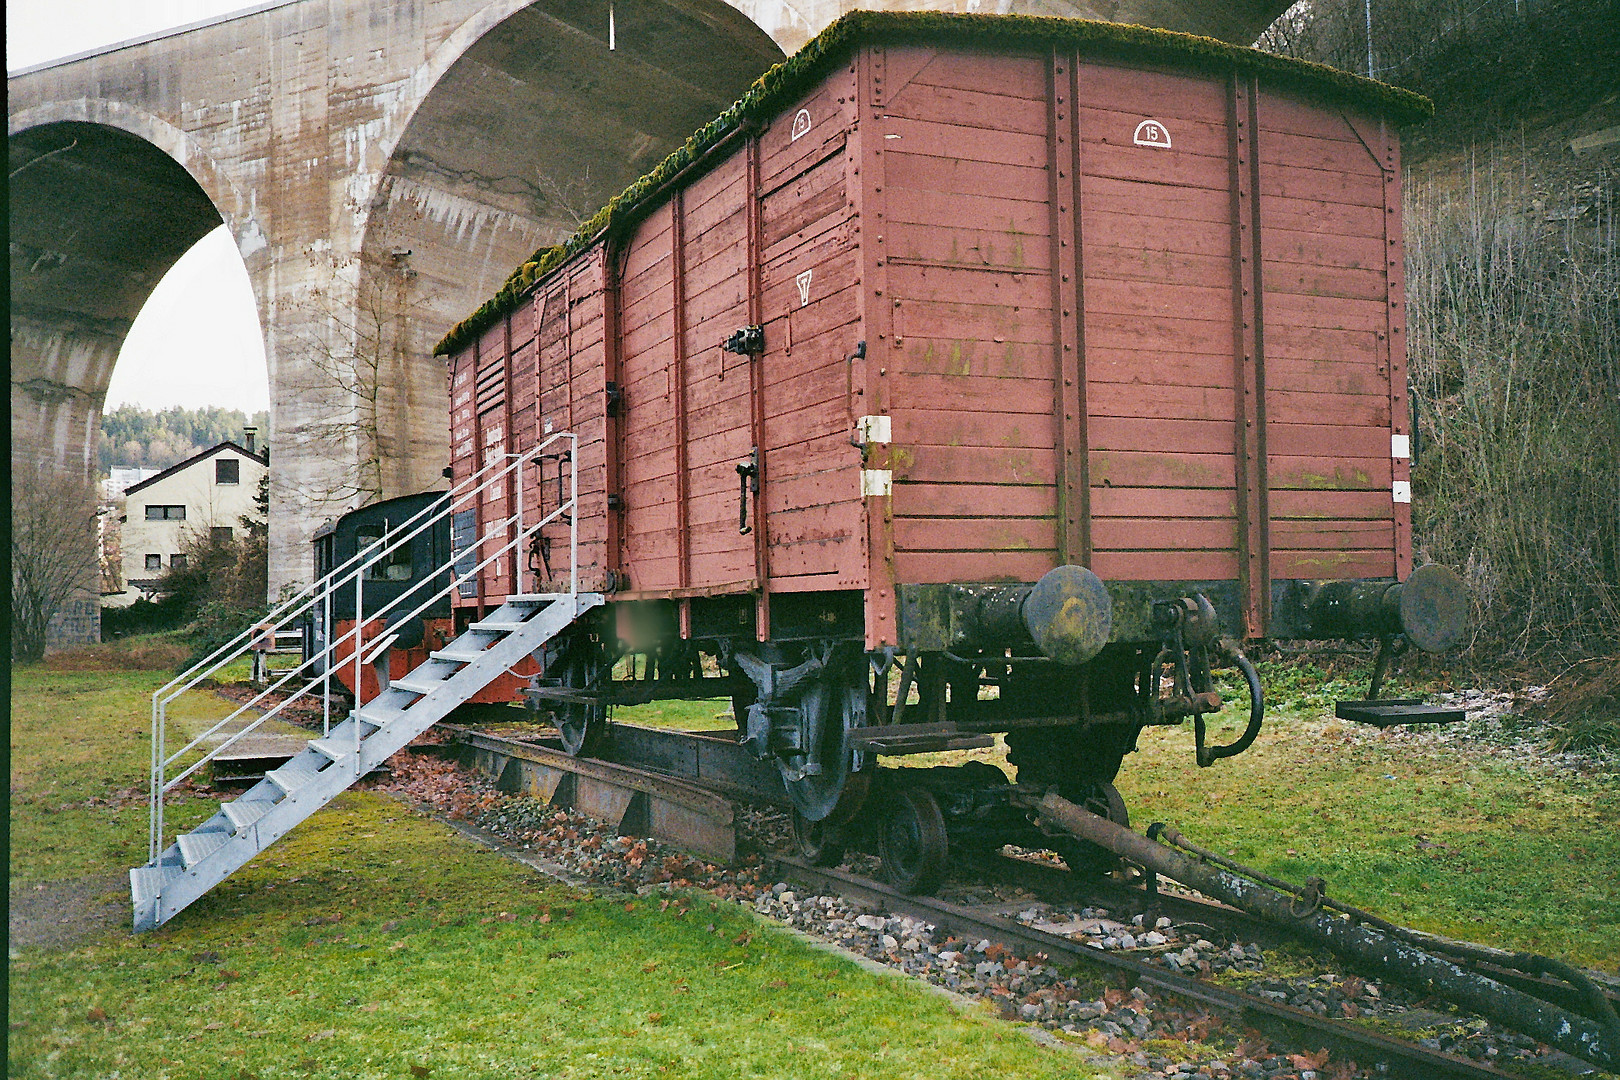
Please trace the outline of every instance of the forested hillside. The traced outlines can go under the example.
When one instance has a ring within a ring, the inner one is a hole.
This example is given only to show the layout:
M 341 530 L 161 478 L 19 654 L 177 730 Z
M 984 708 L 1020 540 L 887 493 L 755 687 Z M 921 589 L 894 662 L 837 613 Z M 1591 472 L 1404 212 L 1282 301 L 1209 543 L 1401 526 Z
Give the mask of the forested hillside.
M 267 434 L 268 414 L 262 410 L 250 416 L 240 410 L 217 407 L 190 409 L 175 407 L 155 412 L 131 405 L 124 405 L 103 414 L 98 448 L 100 473 L 105 475 L 112 466 L 165 468 L 222 441 L 242 442 L 244 427 L 258 427 L 261 447 Z

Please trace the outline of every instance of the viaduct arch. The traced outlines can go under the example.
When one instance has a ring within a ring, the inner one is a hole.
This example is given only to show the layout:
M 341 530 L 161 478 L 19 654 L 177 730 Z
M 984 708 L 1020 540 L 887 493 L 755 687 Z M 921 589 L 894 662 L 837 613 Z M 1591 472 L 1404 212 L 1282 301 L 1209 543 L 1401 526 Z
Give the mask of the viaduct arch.
M 742 93 L 759 73 L 860 2 L 851 0 L 426 0 L 414 4 L 358 5 L 339 0 L 271 0 L 240 12 L 10 74 L 12 464 L 88 471 L 104 393 L 125 332 L 159 278 L 191 244 L 223 221 L 234 235 L 256 294 L 270 370 L 272 474 L 271 586 L 308 576 L 306 538 L 319 520 L 369 497 L 421 490 L 437 481 L 448 443 L 442 364 L 428 354 L 441 332 L 494 291 L 512 267 L 539 246 L 555 241 Z M 1288 5 L 1282 0 L 883 0 L 882 6 L 1074 16 L 1143 23 L 1247 43 Z M 344 373 L 357 357 L 374 368 L 381 390 L 372 404 Z

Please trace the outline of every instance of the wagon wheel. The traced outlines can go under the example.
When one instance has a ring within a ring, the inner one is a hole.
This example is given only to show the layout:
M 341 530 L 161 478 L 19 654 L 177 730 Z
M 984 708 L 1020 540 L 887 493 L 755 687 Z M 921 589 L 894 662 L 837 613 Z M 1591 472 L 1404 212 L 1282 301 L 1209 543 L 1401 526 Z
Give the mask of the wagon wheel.
M 910 786 L 900 788 L 891 798 L 879 834 L 878 844 L 884 877 L 901 892 L 914 895 L 928 894 L 937 887 L 943 874 L 948 846 L 942 813 L 933 795 L 925 789 Z
M 1062 857 L 1072 873 L 1082 876 L 1095 877 L 1107 875 L 1120 866 L 1118 855 L 1095 844 L 1066 836 L 1053 840 L 1053 850 Z M 1091 795 L 1079 802 L 1085 809 L 1123 827 L 1129 828 L 1129 814 L 1122 797 L 1112 783 L 1102 783 L 1093 786 Z
M 820 712 L 819 736 L 814 747 L 805 747 L 819 759 L 822 771 L 801 776 L 792 775 L 787 764 L 781 763 L 784 784 L 797 814 L 812 822 L 826 821 L 836 825 L 848 822 L 861 809 L 870 786 L 870 773 L 852 771 L 853 752 L 848 745 L 848 733 L 865 723 L 865 685 L 829 685 L 824 682 L 807 690 L 801 700 L 801 709 Z
M 794 836 L 799 856 L 812 866 L 825 867 L 837 866 L 843 859 L 847 842 L 845 826 L 827 821 L 810 821 L 795 810 L 792 816 Z
M 556 702 L 552 710 L 564 751 L 571 756 L 598 756 L 603 748 L 608 730 L 605 708 L 599 701 L 586 702 Z M 602 666 L 602 658 L 596 649 L 586 644 L 568 648 L 554 669 L 561 689 L 584 690 L 592 687 Z

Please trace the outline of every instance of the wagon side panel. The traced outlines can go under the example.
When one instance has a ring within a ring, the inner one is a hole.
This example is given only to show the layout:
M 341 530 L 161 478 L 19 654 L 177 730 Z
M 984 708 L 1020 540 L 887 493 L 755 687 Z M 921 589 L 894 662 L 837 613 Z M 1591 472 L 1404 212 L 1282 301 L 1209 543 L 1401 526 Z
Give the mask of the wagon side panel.
M 1380 126 L 1265 92 L 1259 97 L 1257 141 L 1265 340 L 1268 471 L 1273 577 L 1306 579 L 1373 577 L 1395 575 L 1398 540 L 1391 435 L 1405 435 L 1404 342 L 1391 347 L 1392 329 L 1399 325 L 1399 172 L 1392 138 Z
M 606 587 L 606 530 L 607 526 L 605 433 L 607 404 L 603 341 L 603 300 L 600 249 L 592 249 L 549 278 L 535 293 L 531 307 L 537 328 L 536 423 L 524 447 L 540 446 L 556 433 L 569 431 L 577 436 L 577 562 L 580 588 L 597 591 Z M 543 593 L 568 589 L 570 522 L 560 509 L 569 494 L 575 463 L 564 456 L 572 449 L 561 441 L 546 446 L 539 459 L 526 469 L 528 496 L 524 513 L 553 519 L 542 528 L 539 541 L 525 554 L 531 580 Z
M 1087 63 L 1079 67 L 1077 124 L 1080 165 L 1082 296 L 1092 566 L 1105 580 L 1229 580 L 1239 577 L 1239 466 L 1233 432 L 1245 357 L 1234 357 L 1236 252 L 1227 89 L 1219 79 Z
M 679 585 L 702 592 L 747 590 L 756 584 L 754 539 L 738 527 L 739 485 L 736 464 L 749 456 L 752 445 L 749 360 L 722 348 L 722 343 L 737 329 L 749 323 L 747 155 L 736 152 L 678 194 L 673 203 L 679 229 L 672 239 L 678 261 L 675 265 L 679 347 L 671 350 L 670 363 L 677 365 L 677 405 L 683 448 L 684 512 L 678 519 Z
M 756 430 L 762 462 L 763 547 L 769 591 L 810 591 L 863 588 L 867 585 L 860 451 L 850 443 L 853 418 L 858 414 L 856 356 L 863 333 L 861 322 L 862 263 L 857 211 L 855 65 L 838 69 L 764 129 L 757 141 L 757 219 L 754 238 L 759 294 L 757 308 L 765 343 L 757 382 Z M 733 470 L 731 512 L 725 527 L 738 531 L 737 476 Z
M 884 117 L 872 133 L 881 153 L 883 222 L 879 254 L 886 291 L 871 298 L 879 321 L 892 333 L 892 341 L 879 344 L 892 423 L 893 545 L 895 579 L 910 583 L 1037 578 L 1057 561 L 1054 321 L 1054 224 L 1051 199 L 1050 58 L 908 47 L 882 49 L 881 80 L 874 81 Z
M 674 346 L 673 209 L 668 203 L 640 223 L 626 242 L 619 269 L 618 374 L 622 394 L 618 467 L 623 501 L 622 562 L 633 591 L 670 590 L 680 586 L 677 517 L 679 498 L 675 367 L 670 361 Z

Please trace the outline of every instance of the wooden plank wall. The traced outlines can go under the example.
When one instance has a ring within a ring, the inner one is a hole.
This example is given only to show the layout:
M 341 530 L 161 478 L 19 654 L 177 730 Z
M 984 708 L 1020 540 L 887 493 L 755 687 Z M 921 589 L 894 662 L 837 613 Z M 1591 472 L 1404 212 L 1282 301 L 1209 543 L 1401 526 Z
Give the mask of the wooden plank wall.
M 873 45 L 649 213 L 616 253 L 595 247 L 546 280 L 528 303 L 451 361 L 452 457 L 459 477 L 484 455 L 539 442 L 547 425 L 581 432 L 582 562 L 594 587 L 622 569 L 624 596 L 702 594 L 777 591 L 880 587 L 886 582 L 1032 580 L 1060 561 L 1082 562 L 1112 580 L 1239 580 L 1252 633 L 1263 628 L 1271 578 L 1385 576 L 1408 568 L 1409 516 L 1390 494 L 1407 466 L 1391 459 L 1391 433 L 1406 433 L 1397 141 L 1376 124 L 1265 92 L 1249 80 L 1130 68 L 1054 52 L 1017 55 Z M 893 445 L 867 447 L 867 468 L 893 468 L 893 498 L 861 496 L 862 451 L 850 441 L 857 417 L 889 414 Z M 738 532 L 738 463 L 761 448 L 762 495 L 749 501 L 750 535 Z M 766 329 L 761 357 L 726 354 L 719 343 L 752 321 Z M 506 560 L 480 578 L 486 603 L 515 586 Z M 552 567 L 566 566 L 566 529 L 552 527 Z M 544 488 L 532 477 L 530 504 L 555 497 L 555 463 Z M 622 414 L 605 414 L 607 380 L 622 387 Z M 512 493 L 495 493 L 484 516 L 506 514 Z
M 1093 569 L 1106 580 L 1228 580 L 1238 577 L 1238 515 L 1235 445 L 1234 282 L 1236 251 L 1226 86 L 1216 79 L 1085 63 L 1080 66 L 1081 219 L 1092 521 Z M 1139 125 L 1147 118 L 1159 123 L 1171 146 L 1137 145 Z
M 883 198 L 887 299 L 895 370 L 888 377 L 893 434 L 894 578 L 907 582 L 1033 580 L 1056 562 L 1052 246 L 1048 159 L 1048 71 L 1042 58 L 939 53 L 931 48 L 884 49 Z
M 852 417 L 860 414 L 852 390 L 850 358 L 863 338 L 859 233 L 856 215 L 856 152 L 849 139 L 856 122 L 855 72 L 846 66 L 781 114 L 760 134 L 757 147 L 759 316 L 765 331 L 766 352 L 761 360 L 762 395 L 764 543 L 771 592 L 863 588 L 867 585 L 860 450 L 851 444 Z
M 1086 562 L 1107 580 L 1238 580 L 1244 587 L 1249 632 L 1264 628 L 1271 579 L 1391 575 L 1403 545 L 1391 507 L 1390 431 L 1402 432 L 1399 301 L 1398 178 L 1393 135 L 1323 108 L 1260 92 L 1252 81 L 1131 68 L 1055 55 L 1006 56 L 892 47 L 881 51 L 882 146 L 884 314 L 893 332 L 894 577 L 905 582 L 1032 580 L 1059 560 Z M 1141 145 L 1139 124 L 1154 120 L 1168 146 Z
M 482 466 L 508 455 L 531 451 L 551 432 L 572 431 L 580 435 L 579 494 L 580 498 L 579 567 L 581 587 L 591 589 L 605 586 L 606 495 L 602 277 L 601 252 L 595 252 L 548 279 L 532 297 L 450 361 L 453 483 L 461 483 Z M 457 606 L 492 606 L 514 592 L 552 591 L 567 588 L 569 529 L 561 518 L 544 529 L 546 558 L 527 551 L 509 553 L 480 570 L 474 594 L 456 596 Z M 559 508 L 556 458 L 525 467 L 522 506 L 526 526 Z M 515 472 L 504 487 L 488 492 L 478 503 L 480 532 L 516 512 L 519 480 Z M 477 560 L 494 553 L 501 543 L 495 540 L 482 546 Z
M 1398 373 L 1390 361 L 1390 306 L 1399 303 L 1398 234 L 1393 264 L 1388 256 L 1392 229 L 1399 229 L 1399 194 L 1387 197 L 1399 174 L 1392 141 L 1375 123 L 1354 125 L 1344 115 L 1269 94 L 1260 95 L 1258 138 L 1265 311 L 1267 416 L 1273 576 L 1280 578 L 1345 578 L 1386 576 L 1396 573 L 1396 550 L 1409 550 L 1409 535 L 1396 540 L 1390 431 L 1405 431 L 1404 342 L 1397 346 Z
M 625 395 L 619 475 L 624 502 L 622 558 L 633 594 L 706 595 L 765 589 L 799 591 L 864 586 L 859 558 L 859 455 L 848 439 L 845 358 L 859 340 L 858 272 L 846 142 L 854 117 L 853 75 L 846 71 L 829 80 L 652 213 L 629 240 L 621 273 L 619 369 Z M 748 498 L 749 534 L 739 531 L 739 464 L 763 439 L 760 499 Z M 766 351 L 760 358 L 727 353 L 719 346 L 732 332 L 757 320 L 765 329 Z
M 514 446 L 535 447 L 556 431 L 579 435 L 578 499 L 578 570 L 581 589 L 598 590 L 606 587 L 607 547 L 606 391 L 602 251 L 597 247 L 542 284 L 527 307 L 536 328 L 535 385 L 537 393 L 533 418 L 527 425 L 514 427 Z M 569 524 L 560 517 L 544 528 L 543 558 L 531 559 L 540 591 L 563 591 L 567 586 Z M 551 445 L 538 470 L 525 473 L 530 494 L 524 513 L 551 514 L 559 507 L 558 468 L 565 470 L 562 494 L 566 498 L 568 464 L 549 457 L 567 448 L 561 443 Z

